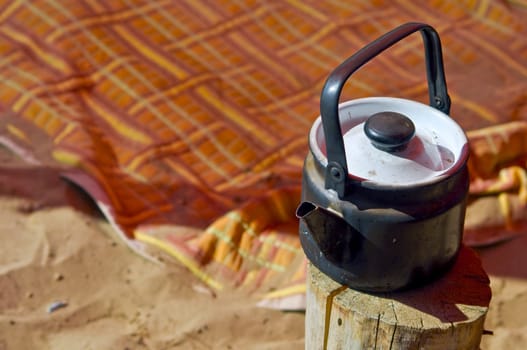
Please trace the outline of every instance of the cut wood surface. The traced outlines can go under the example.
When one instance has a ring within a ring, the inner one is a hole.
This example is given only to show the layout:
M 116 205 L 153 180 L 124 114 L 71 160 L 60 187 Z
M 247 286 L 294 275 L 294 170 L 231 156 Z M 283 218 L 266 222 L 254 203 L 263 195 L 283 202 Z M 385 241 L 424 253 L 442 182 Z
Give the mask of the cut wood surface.
M 307 292 L 306 336 L 305 349 L 319 349 L 479 349 L 483 326 L 491 297 L 489 278 L 483 269 L 479 258 L 474 251 L 466 247 L 462 247 L 458 259 L 451 270 L 438 279 L 424 286 L 400 292 L 373 294 L 364 293 L 342 286 L 322 273 L 314 265 L 309 264 Z

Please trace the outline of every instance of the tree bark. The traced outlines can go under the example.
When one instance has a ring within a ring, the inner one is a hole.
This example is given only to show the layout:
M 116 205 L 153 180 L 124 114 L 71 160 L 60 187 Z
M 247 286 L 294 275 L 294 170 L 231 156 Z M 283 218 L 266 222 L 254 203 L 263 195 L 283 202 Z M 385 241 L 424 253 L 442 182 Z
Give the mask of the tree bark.
M 483 326 L 491 297 L 490 282 L 475 251 L 463 246 L 455 264 L 447 273 L 424 286 L 399 292 L 376 294 L 363 293 L 343 286 L 334 281 L 309 263 L 308 272 L 305 348 L 309 350 L 320 349 L 447 349 L 479 349 Z

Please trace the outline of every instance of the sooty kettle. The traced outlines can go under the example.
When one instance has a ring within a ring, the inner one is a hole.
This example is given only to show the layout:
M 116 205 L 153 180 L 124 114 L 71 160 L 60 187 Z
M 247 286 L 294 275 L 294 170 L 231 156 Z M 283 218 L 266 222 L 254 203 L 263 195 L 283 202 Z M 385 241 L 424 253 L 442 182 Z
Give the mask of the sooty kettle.
M 302 179 L 302 202 L 296 212 L 300 219 L 299 232 L 302 246 L 307 257 L 317 268 L 336 281 L 355 289 L 373 292 L 392 291 L 423 283 L 447 270 L 457 257 L 461 244 L 469 180 L 467 167 L 468 141 L 461 127 L 449 117 L 450 103 L 444 74 L 440 37 L 431 26 L 419 23 L 407 23 L 385 34 L 347 59 L 330 74 L 322 90 L 320 102 L 320 116 L 313 124 L 309 134 L 309 152 L 305 160 Z M 361 98 L 339 104 L 340 95 L 345 83 L 354 72 L 371 59 L 402 39 L 417 31 L 421 33 L 424 43 L 430 106 L 401 98 L 379 97 Z

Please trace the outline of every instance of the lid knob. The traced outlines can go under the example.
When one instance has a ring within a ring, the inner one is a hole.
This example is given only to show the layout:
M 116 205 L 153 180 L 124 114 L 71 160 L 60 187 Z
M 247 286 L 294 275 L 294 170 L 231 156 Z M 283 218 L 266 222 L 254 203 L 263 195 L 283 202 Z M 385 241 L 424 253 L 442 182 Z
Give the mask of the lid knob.
M 368 118 L 364 125 L 364 131 L 366 135 L 375 147 L 381 150 L 391 152 L 400 151 L 406 148 L 407 144 L 415 134 L 415 127 L 412 121 L 404 115 L 399 113 L 386 111 L 377 113 Z

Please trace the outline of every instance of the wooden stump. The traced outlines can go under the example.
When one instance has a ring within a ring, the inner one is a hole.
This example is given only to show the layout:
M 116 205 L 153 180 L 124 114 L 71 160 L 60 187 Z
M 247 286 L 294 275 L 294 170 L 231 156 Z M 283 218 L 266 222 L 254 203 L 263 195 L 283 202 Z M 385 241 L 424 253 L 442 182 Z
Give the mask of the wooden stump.
M 456 349 L 479 349 L 484 322 L 491 296 L 490 283 L 478 257 L 470 248 L 462 247 L 458 258 L 452 269 L 440 278 L 422 287 L 399 292 L 376 294 L 369 294 L 350 289 L 335 282 L 309 263 L 308 272 L 305 348 L 309 350 L 328 349 Z

